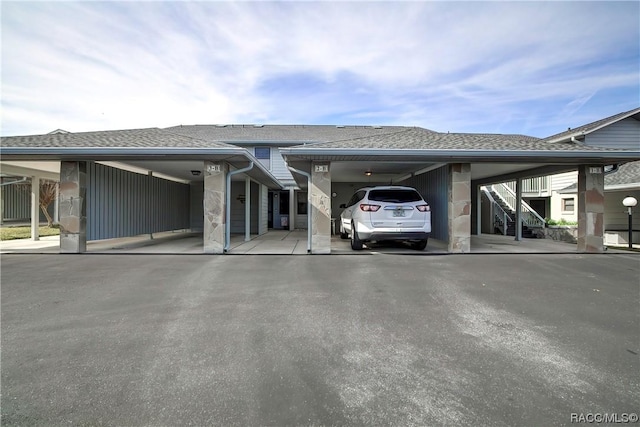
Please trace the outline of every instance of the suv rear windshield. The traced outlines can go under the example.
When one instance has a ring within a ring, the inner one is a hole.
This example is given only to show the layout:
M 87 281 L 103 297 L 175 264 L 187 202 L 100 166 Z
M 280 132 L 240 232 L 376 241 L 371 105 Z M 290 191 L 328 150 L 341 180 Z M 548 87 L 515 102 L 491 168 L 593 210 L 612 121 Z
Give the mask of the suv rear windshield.
M 368 196 L 369 200 L 382 202 L 397 203 L 402 203 L 422 201 L 422 198 L 419 193 L 413 190 L 371 190 Z

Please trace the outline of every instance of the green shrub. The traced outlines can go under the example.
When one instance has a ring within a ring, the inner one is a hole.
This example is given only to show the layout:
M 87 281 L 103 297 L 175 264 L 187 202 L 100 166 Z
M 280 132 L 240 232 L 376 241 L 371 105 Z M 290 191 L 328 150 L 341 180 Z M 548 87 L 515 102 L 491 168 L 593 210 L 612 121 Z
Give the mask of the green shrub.
M 569 221 L 563 218 L 559 220 L 549 219 L 550 218 L 545 218 L 546 224 L 552 226 L 573 226 L 577 225 L 577 221 Z

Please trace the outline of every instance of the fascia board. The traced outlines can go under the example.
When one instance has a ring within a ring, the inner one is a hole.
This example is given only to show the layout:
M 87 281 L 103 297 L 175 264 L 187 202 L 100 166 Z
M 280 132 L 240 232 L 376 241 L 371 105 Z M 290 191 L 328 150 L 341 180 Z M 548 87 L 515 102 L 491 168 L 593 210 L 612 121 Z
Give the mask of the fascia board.
M 621 159 L 636 160 L 640 159 L 640 151 L 630 151 L 571 150 L 564 151 L 556 150 L 449 150 L 407 149 L 332 149 L 310 148 L 283 148 L 279 150 L 285 156 L 305 156 L 310 159 L 314 156 L 360 156 L 401 157 L 405 158 L 414 157 L 470 160 L 485 159 L 489 161 L 502 160 L 529 160 L 538 158 L 544 161 L 554 157 L 565 161 L 573 159 L 577 160 L 584 159 Z

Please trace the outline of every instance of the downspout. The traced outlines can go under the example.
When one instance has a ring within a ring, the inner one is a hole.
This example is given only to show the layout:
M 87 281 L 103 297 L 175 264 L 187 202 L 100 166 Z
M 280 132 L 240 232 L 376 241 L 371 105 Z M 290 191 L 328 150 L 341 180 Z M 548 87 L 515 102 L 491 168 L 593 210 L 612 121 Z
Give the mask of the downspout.
M 230 228 L 231 224 L 230 222 L 231 210 L 230 206 L 231 200 L 231 179 L 234 175 L 246 172 L 250 170 L 254 167 L 254 162 L 250 160 L 249 166 L 244 168 L 229 172 L 226 177 L 226 186 L 225 191 L 226 195 L 225 224 L 225 239 L 224 252 L 228 252 L 230 247 Z
M 312 221 L 312 217 L 311 194 L 311 174 L 301 170 L 292 167 L 287 165 L 288 169 L 291 171 L 307 177 L 308 186 L 307 191 L 307 227 L 308 231 L 307 242 L 307 253 L 311 253 L 312 233 L 312 229 L 311 225 Z

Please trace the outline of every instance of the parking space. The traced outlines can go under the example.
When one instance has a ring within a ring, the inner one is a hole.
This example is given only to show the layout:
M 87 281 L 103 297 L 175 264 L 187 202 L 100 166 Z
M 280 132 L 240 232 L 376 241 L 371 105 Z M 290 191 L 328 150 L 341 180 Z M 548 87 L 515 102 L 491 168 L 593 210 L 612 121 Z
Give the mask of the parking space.
M 2 425 L 242 425 L 569 425 L 572 413 L 638 413 L 640 378 L 638 296 L 639 257 L 629 253 L 614 255 L 551 254 L 519 257 L 517 267 L 508 255 L 415 257 L 384 254 L 376 256 L 148 256 L 34 255 L 2 257 Z
M 203 254 L 202 245 L 202 234 L 183 231 L 173 232 L 155 233 L 152 240 L 149 235 L 143 235 L 124 238 L 92 241 L 88 242 L 87 252 L 94 254 Z M 260 236 L 252 235 L 250 241 L 245 241 L 245 234 L 232 234 L 229 254 L 236 255 L 307 255 L 307 230 L 272 230 Z M 525 239 L 517 241 L 511 236 L 484 234 L 471 236 L 471 254 L 549 254 L 576 253 L 576 244 L 546 239 Z M 441 255 L 448 254 L 447 243 L 436 239 L 431 238 L 425 250 L 418 251 L 403 243 L 385 242 L 365 244 L 363 250 L 355 251 L 351 249 L 349 240 L 342 240 L 339 235 L 331 235 L 331 253 L 337 255 L 365 255 L 388 254 L 423 255 Z M 59 250 L 59 238 L 55 236 L 41 238 L 38 242 L 26 239 L 0 242 L 0 253 L 6 254 L 15 253 L 42 253 L 57 254 Z M 623 247 L 608 246 L 607 253 L 620 253 L 626 249 Z M 635 249 L 640 249 L 640 245 L 634 245 Z

